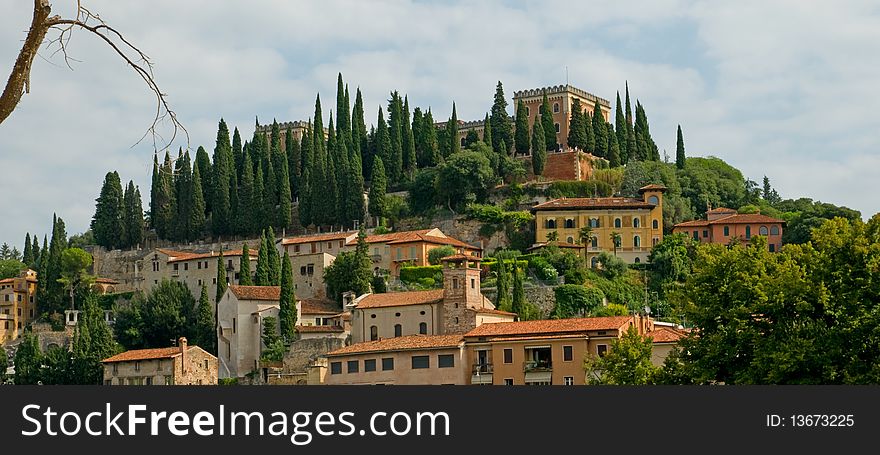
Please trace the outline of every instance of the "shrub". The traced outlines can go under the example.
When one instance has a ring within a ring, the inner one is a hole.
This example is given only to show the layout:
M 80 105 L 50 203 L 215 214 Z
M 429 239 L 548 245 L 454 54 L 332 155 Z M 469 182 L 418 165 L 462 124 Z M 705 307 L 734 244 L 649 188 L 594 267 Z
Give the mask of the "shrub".
M 442 280 L 442 266 L 436 265 L 434 266 L 424 266 L 402 267 L 400 271 L 400 280 L 409 283 L 418 283 L 421 278 L 431 278 L 436 280 Z
M 552 317 L 557 318 L 568 318 L 576 316 L 584 316 L 591 313 L 594 309 L 602 305 L 605 297 L 603 292 L 596 288 L 579 285 L 570 284 L 566 284 L 554 288 L 555 298 L 555 305 L 552 313 Z
M 527 224 L 534 219 L 534 216 L 528 212 L 522 211 L 505 211 L 499 206 L 487 204 L 474 204 L 467 205 L 466 214 L 469 218 L 488 223 L 498 225 L 509 223 L 515 227 L 520 227 Z
M 557 181 L 552 183 L 545 192 L 546 196 L 551 198 L 572 197 L 608 197 L 612 195 L 613 189 L 609 184 L 603 181 L 593 180 L 585 181 Z
M 454 255 L 456 251 L 452 246 L 448 245 L 444 245 L 439 247 L 431 249 L 428 253 L 428 262 L 432 265 L 439 265 L 443 257 Z
M 613 280 L 624 275 L 628 267 L 626 263 L 620 258 L 606 252 L 602 252 L 599 256 L 599 261 L 602 266 L 602 271 L 604 275 Z
M 587 271 L 581 268 L 577 268 L 575 269 L 570 269 L 565 272 L 564 276 L 566 284 L 575 284 L 580 285 L 584 284 L 587 280 Z
M 433 278 L 419 278 L 417 281 L 418 284 L 422 286 L 427 288 L 431 288 L 435 287 L 436 280 Z
M 545 281 L 556 281 L 558 278 L 558 274 L 556 269 L 544 258 L 540 256 L 536 256 L 531 259 L 528 264 L 529 266 L 540 280 Z
M 629 314 L 627 307 L 621 304 L 609 303 L 609 304 L 595 308 L 592 312 L 593 317 L 626 316 Z
M 583 260 L 576 254 L 569 250 L 559 248 L 553 245 L 550 245 L 540 250 L 540 255 L 546 259 L 559 273 L 564 274 L 568 271 L 574 269 L 581 267 Z

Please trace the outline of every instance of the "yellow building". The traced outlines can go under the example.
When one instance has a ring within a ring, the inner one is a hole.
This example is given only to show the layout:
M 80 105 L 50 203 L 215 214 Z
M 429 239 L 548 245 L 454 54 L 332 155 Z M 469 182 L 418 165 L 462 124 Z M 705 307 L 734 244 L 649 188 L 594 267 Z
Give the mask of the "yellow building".
M 536 217 L 536 247 L 547 243 L 549 234 L 555 232 L 557 237 L 556 241 L 566 244 L 580 244 L 585 246 L 585 253 L 589 258 L 593 267 L 598 265 L 597 256 L 604 251 L 613 252 L 628 263 L 642 263 L 646 261 L 653 246 L 663 239 L 663 220 L 662 201 L 666 186 L 652 184 L 641 188 L 639 192 L 641 198 L 610 197 L 606 198 L 562 198 L 553 200 L 534 206 L 532 210 Z M 581 241 L 584 227 L 589 227 L 590 233 L 589 240 Z
M 0 344 L 18 338 L 26 327 L 36 316 L 37 312 L 36 291 L 37 279 L 36 272 L 30 269 L 26 269 L 17 277 L 0 280 L 0 318 Z

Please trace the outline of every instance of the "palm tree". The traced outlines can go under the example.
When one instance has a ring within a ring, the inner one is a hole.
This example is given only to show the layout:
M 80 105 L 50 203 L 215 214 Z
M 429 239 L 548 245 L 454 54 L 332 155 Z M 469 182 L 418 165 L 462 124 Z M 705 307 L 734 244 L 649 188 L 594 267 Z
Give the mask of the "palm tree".
M 614 231 L 610 234 L 610 238 L 613 244 L 614 251 L 614 255 L 617 256 L 617 251 L 619 247 L 621 240 L 621 236 L 619 232 L 615 231 Z
M 588 256 L 587 252 L 591 242 L 592 238 L 593 228 L 588 224 L 579 230 L 579 239 L 584 248 L 584 255 L 585 267 L 587 266 Z
M 547 232 L 546 239 L 547 237 L 547 242 L 550 243 L 558 242 L 559 236 L 558 231 L 553 231 Z

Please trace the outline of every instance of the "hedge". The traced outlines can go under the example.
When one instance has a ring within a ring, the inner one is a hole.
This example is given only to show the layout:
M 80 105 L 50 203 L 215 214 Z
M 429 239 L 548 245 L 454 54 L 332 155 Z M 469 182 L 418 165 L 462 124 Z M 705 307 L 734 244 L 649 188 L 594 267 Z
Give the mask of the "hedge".
M 612 195 L 613 191 L 612 186 L 605 182 L 596 180 L 587 180 L 585 181 L 557 181 L 552 183 L 545 191 L 546 196 L 551 198 L 572 197 L 608 197 Z
M 528 262 L 530 268 L 533 269 L 538 278 L 543 281 L 557 281 L 558 277 L 558 272 L 543 256 L 533 256 Z
M 494 272 L 497 270 L 497 266 L 498 262 L 496 261 L 484 261 L 483 265 L 487 267 L 489 272 Z M 523 270 L 527 268 L 529 264 L 528 261 L 522 260 L 517 259 L 516 262 L 517 267 Z M 505 260 L 509 270 L 512 264 L 512 260 Z
M 436 281 L 442 281 L 442 265 L 437 265 L 435 266 L 412 266 L 402 267 L 400 270 L 400 280 L 404 282 L 415 283 L 419 282 L 420 279 L 429 278 L 433 279 Z

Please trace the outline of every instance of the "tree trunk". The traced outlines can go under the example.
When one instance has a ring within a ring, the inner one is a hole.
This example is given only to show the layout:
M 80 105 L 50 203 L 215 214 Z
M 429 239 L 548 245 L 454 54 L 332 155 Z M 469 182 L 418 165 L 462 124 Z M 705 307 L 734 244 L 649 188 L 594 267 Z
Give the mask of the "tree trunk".
M 13 112 L 24 94 L 29 92 L 30 74 L 32 63 L 49 29 L 49 23 L 48 19 L 51 12 L 51 6 L 48 0 L 34 0 L 34 10 L 32 23 L 28 33 L 0 99 L 0 124 Z

